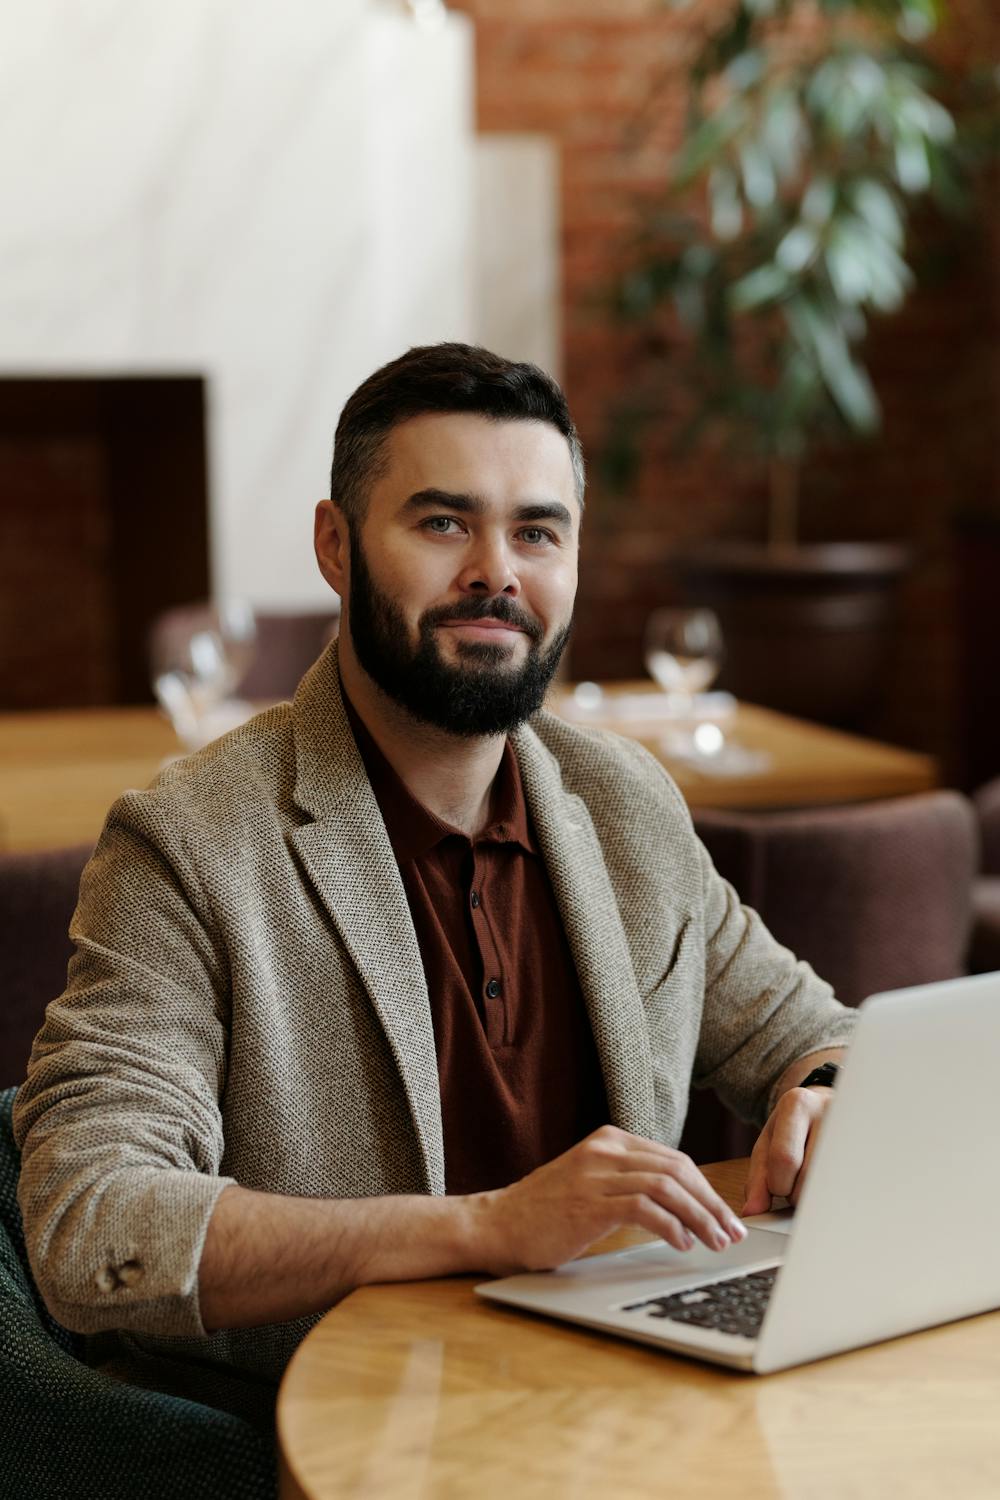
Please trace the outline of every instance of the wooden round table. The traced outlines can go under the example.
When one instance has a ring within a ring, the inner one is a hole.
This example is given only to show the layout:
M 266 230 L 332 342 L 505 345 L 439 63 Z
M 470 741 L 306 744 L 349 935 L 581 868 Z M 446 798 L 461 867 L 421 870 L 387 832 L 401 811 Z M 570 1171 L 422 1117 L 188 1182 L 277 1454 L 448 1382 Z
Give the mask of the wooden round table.
M 723 1371 L 581 1329 L 500 1308 L 474 1296 L 471 1277 L 363 1289 L 343 1301 L 307 1337 L 289 1365 L 278 1399 L 283 1500 L 359 1497 L 373 1500 L 642 1500 L 666 1496 L 852 1500 L 995 1499 L 1000 1495 L 1000 1314 L 987 1315 L 767 1377 Z M 746 1162 L 704 1169 L 731 1204 L 738 1206 Z M 961 1274 L 960 1231 L 956 1226 L 956 1260 L 940 1274 Z

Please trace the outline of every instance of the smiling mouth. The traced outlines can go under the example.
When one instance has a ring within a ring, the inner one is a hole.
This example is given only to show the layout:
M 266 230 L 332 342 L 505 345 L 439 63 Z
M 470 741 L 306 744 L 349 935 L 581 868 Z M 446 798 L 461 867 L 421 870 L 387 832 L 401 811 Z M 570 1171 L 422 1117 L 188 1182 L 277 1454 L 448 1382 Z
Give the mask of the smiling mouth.
M 456 619 L 439 622 L 439 628 L 451 630 L 456 630 L 484 636 L 517 635 L 524 634 L 520 627 L 500 620 L 488 618 L 470 620 Z

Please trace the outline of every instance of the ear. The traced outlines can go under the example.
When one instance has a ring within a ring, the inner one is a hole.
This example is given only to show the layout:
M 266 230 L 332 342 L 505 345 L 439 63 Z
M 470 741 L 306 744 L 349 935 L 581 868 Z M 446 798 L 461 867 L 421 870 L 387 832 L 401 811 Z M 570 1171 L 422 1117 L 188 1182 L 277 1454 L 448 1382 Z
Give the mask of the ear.
M 315 552 L 320 571 L 326 581 L 342 598 L 346 598 L 349 582 L 349 563 L 350 551 L 347 519 L 340 507 L 333 501 L 325 499 L 318 503 L 315 514 L 314 537 Z

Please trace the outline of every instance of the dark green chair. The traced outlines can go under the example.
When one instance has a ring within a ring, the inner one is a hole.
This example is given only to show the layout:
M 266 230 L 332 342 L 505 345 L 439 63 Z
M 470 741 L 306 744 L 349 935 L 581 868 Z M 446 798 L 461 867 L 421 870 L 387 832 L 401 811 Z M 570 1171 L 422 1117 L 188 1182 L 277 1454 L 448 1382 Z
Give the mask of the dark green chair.
M 137 1500 L 226 1500 L 272 1500 L 276 1493 L 276 1462 L 273 1436 L 242 1418 L 193 1401 L 132 1386 L 85 1364 L 85 1339 L 66 1330 L 51 1317 L 32 1282 L 16 1195 L 20 1158 L 12 1135 L 11 1114 L 16 1089 L 0 1092 L 0 1434 L 0 1495 L 34 1500 Z

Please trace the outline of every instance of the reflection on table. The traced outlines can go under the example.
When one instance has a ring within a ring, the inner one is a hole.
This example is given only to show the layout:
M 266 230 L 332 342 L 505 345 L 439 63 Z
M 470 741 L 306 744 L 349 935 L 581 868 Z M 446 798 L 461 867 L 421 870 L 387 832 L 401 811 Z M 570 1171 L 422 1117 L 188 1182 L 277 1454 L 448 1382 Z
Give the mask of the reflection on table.
M 667 764 L 692 807 L 768 807 L 820 805 L 898 795 L 927 789 L 936 783 L 935 764 L 929 757 L 849 736 L 738 702 L 718 722 L 727 739 L 761 758 L 755 768 L 734 773 L 699 766 L 672 756 L 662 746 L 669 725 L 658 707 L 645 720 L 631 708 L 616 715 L 613 703 L 656 693 L 649 684 L 621 684 L 601 689 L 602 712 L 580 714 L 578 702 L 570 711 L 576 721 L 614 729 L 640 741 Z M 155 708 L 138 707 L 89 709 L 0 715 L 0 850 L 27 850 L 96 840 L 108 807 L 124 789 L 147 786 L 165 759 L 180 752 L 174 731 Z M 566 712 L 573 689 L 561 688 L 549 700 L 556 712 Z

